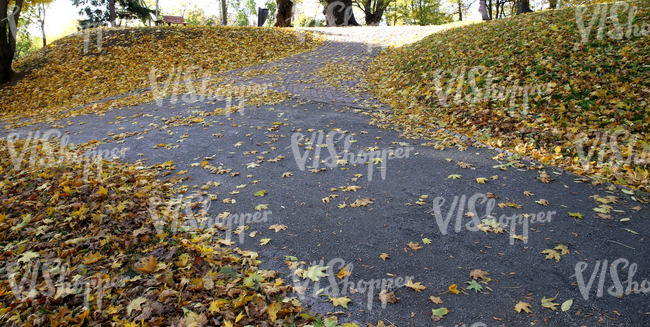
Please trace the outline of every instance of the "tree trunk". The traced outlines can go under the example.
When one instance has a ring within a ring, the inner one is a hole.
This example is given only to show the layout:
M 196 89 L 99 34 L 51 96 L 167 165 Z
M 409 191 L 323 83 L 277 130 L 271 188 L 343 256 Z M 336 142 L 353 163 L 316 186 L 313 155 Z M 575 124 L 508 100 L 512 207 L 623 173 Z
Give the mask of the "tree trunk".
M 380 22 L 384 12 L 384 10 L 383 9 L 373 14 L 365 13 L 366 23 L 367 26 L 378 26 Z
M 11 17 L 7 17 L 8 1 L 6 0 L 0 0 L 0 79 L 0 83 L 4 83 L 9 81 L 13 75 L 12 64 L 15 52 L 17 29 L 20 16 L 20 10 L 23 4 L 23 0 L 16 0 L 15 5 L 11 13 L 10 12 Z
M 221 0 L 222 18 L 222 25 L 225 26 L 227 25 L 227 9 L 226 0 Z
M 277 9 L 275 27 L 291 27 L 292 13 L 293 3 L 289 0 L 276 0 Z
M 111 27 L 115 27 L 116 25 L 116 17 L 115 4 L 115 0 L 108 0 L 109 4 L 109 18 L 111 25 Z
M 462 21 L 462 0 L 458 0 L 458 9 L 459 17 L 459 21 Z
M 488 15 L 486 5 L 486 0 L 480 0 L 479 7 L 479 12 L 480 12 L 482 16 L 482 20 L 490 20 L 490 18 Z
M 517 15 L 525 13 L 532 12 L 529 5 L 529 0 L 518 0 L 517 5 L 517 11 L 516 13 Z
M 557 5 L 557 0 L 549 0 L 549 8 L 552 9 L 556 9 Z
M 489 0 L 488 5 L 488 11 L 490 19 L 492 19 L 493 15 L 491 14 L 493 14 L 492 7 L 492 0 Z
M 40 4 L 39 9 L 39 15 L 41 26 L 42 36 L 42 40 L 43 46 L 44 48 L 47 44 L 46 39 L 46 35 L 44 30 L 45 22 L 45 14 L 46 16 L 45 6 L 44 4 Z
M 346 0 L 342 1 L 338 0 L 327 0 L 327 5 L 322 13 L 326 16 L 326 26 L 357 26 L 361 25 L 355 19 L 352 9 L 353 7 L 352 0 Z M 381 16 L 378 18 L 381 19 Z

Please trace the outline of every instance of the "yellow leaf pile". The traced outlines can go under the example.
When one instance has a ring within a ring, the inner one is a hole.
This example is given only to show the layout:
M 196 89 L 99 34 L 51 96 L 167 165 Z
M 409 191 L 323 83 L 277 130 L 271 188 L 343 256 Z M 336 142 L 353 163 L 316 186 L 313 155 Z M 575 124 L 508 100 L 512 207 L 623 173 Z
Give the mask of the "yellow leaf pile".
M 10 145 L 6 140 L 0 140 L 0 193 L 3 200 L 0 211 L 0 251 L 7 266 L 0 288 L 0 324 L 29 326 L 48 321 L 54 326 L 109 325 L 116 322 L 127 325 L 134 321 L 152 326 L 168 325 L 170 321 L 184 321 L 183 325 L 207 325 L 209 320 L 229 318 L 239 326 L 252 325 L 272 325 L 277 320 L 291 320 L 297 326 L 313 325 L 319 317 L 307 315 L 297 299 L 288 297 L 291 287 L 273 271 L 259 269 L 258 253 L 230 247 L 225 238 L 225 229 L 209 228 L 199 234 L 175 229 L 173 209 L 163 204 L 173 198 L 174 185 L 183 181 L 178 178 L 162 179 L 160 170 L 167 170 L 174 162 L 151 166 L 131 166 L 118 162 L 105 162 L 101 174 L 95 168 L 84 174 L 85 165 L 66 159 L 56 164 L 24 164 L 32 158 L 12 159 L 10 147 L 20 152 L 26 142 L 18 139 Z M 59 143 L 52 140 L 46 145 L 35 147 L 35 158 L 48 158 L 45 148 L 57 148 Z M 200 312 L 187 311 L 187 303 L 204 303 L 207 310 Z M 184 209 L 176 213 L 180 225 L 185 219 Z M 160 205 L 152 205 L 152 198 L 158 198 Z M 50 154 L 53 160 L 59 158 L 59 153 Z M 88 144 L 79 144 L 79 149 L 87 149 Z
M 650 180 L 647 168 L 650 157 L 650 105 L 647 100 L 650 95 L 650 67 L 646 64 L 650 55 L 650 38 L 639 32 L 639 28 L 650 19 L 650 2 L 630 3 L 638 9 L 632 23 L 636 28 L 628 35 L 628 10 L 618 9 L 618 19 L 625 35 L 617 39 L 610 36 L 616 34 L 616 27 L 607 11 L 603 37 L 597 37 L 601 18 L 597 19 L 585 42 L 577 25 L 575 8 L 544 11 L 455 28 L 433 34 L 413 44 L 397 48 L 389 48 L 373 60 L 368 71 L 367 80 L 376 96 L 397 111 L 390 123 L 411 130 L 431 125 L 443 127 L 491 145 L 529 156 L 543 163 L 561 166 L 574 172 L 650 192 Z M 584 24 L 588 26 L 593 15 L 600 15 L 601 7 L 589 4 L 584 11 Z M 605 165 L 597 166 L 600 143 L 605 143 Z M 614 160 L 620 155 L 625 160 L 632 159 L 630 164 L 614 167 Z M 619 152 L 609 145 L 616 132 Z M 542 91 L 533 94 L 525 94 L 523 87 Z M 583 160 L 578 148 L 579 140 L 584 141 Z M 507 90 L 515 91 L 515 96 L 506 99 Z M 609 138 L 604 142 L 597 142 L 605 132 Z M 595 145 L 595 154 L 588 156 L 591 145 Z M 472 71 L 478 65 L 485 68 Z M 484 96 L 489 88 L 492 95 Z
M 15 85 L 0 89 L 0 120 L 6 123 L 16 123 L 20 119 L 29 118 L 22 125 L 65 118 L 88 112 L 100 112 L 112 105 L 132 105 L 153 100 L 150 94 L 136 94 L 109 104 L 97 103 L 94 108 L 82 111 L 78 108 L 106 98 L 149 87 L 151 68 L 156 69 L 159 81 L 166 81 L 169 74 L 180 75 L 181 79 L 202 77 L 206 74 L 212 75 L 283 58 L 313 49 L 323 43 L 308 32 L 300 37 L 290 29 L 263 29 L 247 27 L 144 27 L 106 30 L 101 33 L 101 50 L 97 45 L 97 31 L 91 31 L 87 48 L 84 52 L 84 35 L 80 33 L 60 39 L 18 62 L 14 69 L 19 73 L 25 72 L 26 76 Z

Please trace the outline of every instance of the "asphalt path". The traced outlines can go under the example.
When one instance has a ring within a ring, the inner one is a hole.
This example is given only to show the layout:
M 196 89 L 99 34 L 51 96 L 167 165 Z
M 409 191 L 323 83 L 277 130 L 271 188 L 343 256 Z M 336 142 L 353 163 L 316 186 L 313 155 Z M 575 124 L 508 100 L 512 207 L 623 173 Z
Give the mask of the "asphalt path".
M 274 90 L 292 92 L 292 99 L 275 105 L 246 106 L 241 113 L 200 117 L 202 113 L 225 107 L 225 101 L 154 103 L 112 110 L 102 115 L 81 116 L 51 124 L 6 131 L 24 137 L 36 127 L 43 132 L 54 126 L 74 143 L 103 140 L 98 150 L 126 149 L 123 162 L 151 165 L 173 160 L 177 168 L 161 179 L 186 178 L 184 198 L 201 203 L 192 213 L 197 217 L 201 208 L 206 210 L 204 225 L 226 211 L 233 217 L 261 214 L 245 222 L 246 230 L 238 235 L 230 234 L 234 246 L 259 252 L 264 268 L 280 271 L 309 311 L 338 314 L 340 322 L 373 323 L 379 320 L 401 326 L 650 326 L 649 211 L 640 194 L 629 194 L 609 185 L 594 185 L 564 171 L 525 160 L 509 160 L 501 151 L 468 141 L 439 141 L 425 137 L 406 137 L 398 130 L 378 127 L 371 113 L 391 113 L 362 89 L 359 79 L 334 86 L 324 79 L 303 83 L 335 57 L 339 64 L 347 59 L 350 65 L 365 65 L 384 45 L 378 38 L 417 37 L 421 31 L 390 35 L 384 30 L 363 27 L 363 34 L 340 28 L 331 33 L 354 35 L 356 40 L 330 38 L 323 48 L 293 58 L 246 69 L 264 69 L 278 65 L 283 68 L 275 75 L 244 78 L 232 72 L 234 83 L 269 83 Z M 482 219 L 501 221 L 502 234 L 476 228 Z M 566 311 L 542 307 L 543 297 L 560 304 L 573 298 L 573 305 Z M 316 276 L 314 266 L 327 267 L 317 282 L 294 275 L 302 267 L 306 276 Z M 477 269 L 487 273 L 479 283 L 482 290 L 468 289 Z M 330 297 L 349 297 L 348 309 L 333 306 Z M 432 310 L 444 307 L 450 311 L 439 321 L 432 321 Z M 541 252 L 564 245 L 569 253 L 557 249 L 559 261 Z M 383 287 L 395 295 L 386 297 L 394 303 L 382 304 L 378 294 Z M 514 311 L 519 301 L 530 304 L 531 313 Z M 409 281 L 427 287 L 419 292 L 403 285 Z M 336 277 L 345 266 L 349 276 Z M 431 296 L 442 299 L 439 305 L 430 300 Z M 278 232 L 268 227 L 286 225 Z M 449 292 L 455 284 L 461 294 Z M 117 133 L 128 137 L 112 140 Z M 579 212 L 583 218 L 568 215 Z M 265 246 L 260 241 L 271 238 Z

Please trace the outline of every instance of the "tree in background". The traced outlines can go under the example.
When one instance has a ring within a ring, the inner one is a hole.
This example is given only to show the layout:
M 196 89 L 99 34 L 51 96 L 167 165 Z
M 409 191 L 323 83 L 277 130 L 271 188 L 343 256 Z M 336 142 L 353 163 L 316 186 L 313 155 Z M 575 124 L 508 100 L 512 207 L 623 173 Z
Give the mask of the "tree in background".
M 195 5 L 191 9 L 187 10 L 184 15 L 184 18 L 188 25 L 195 26 L 203 25 L 208 26 L 212 26 L 216 25 L 220 20 L 218 16 L 212 15 L 208 15 L 203 8 L 201 8 Z
M 441 0 L 395 0 L 392 4 L 386 11 L 386 20 L 389 25 L 436 25 L 448 23 L 453 21 L 453 17 L 442 8 Z
M 53 0 L 32 0 L 25 4 L 22 0 L 0 0 L 0 79 L 0 83 L 4 83 L 10 81 L 14 73 L 12 69 L 12 64 L 16 49 L 16 40 L 18 33 L 18 29 L 20 25 L 20 17 L 22 9 L 26 11 L 36 5 L 43 3 L 49 3 Z
M 364 12 L 366 25 L 371 26 L 378 26 L 383 16 L 385 11 L 388 7 L 394 0 L 354 0 L 354 4 L 360 9 Z
M 110 21 L 112 27 L 116 27 L 116 19 L 138 19 L 144 22 L 151 20 L 151 14 L 156 12 L 151 9 L 141 0 L 72 0 L 72 4 L 80 9 L 79 14 L 88 16 L 83 22 L 88 25 L 101 25 Z M 120 7 L 116 9 L 116 3 Z
M 235 26 L 250 26 L 250 16 L 257 16 L 256 9 L 256 4 L 255 0 L 233 0 L 230 2 L 232 9 L 236 12 Z
M 353 5 L 352 0 L 321 0 L 320 2 L 324 7 L 323 13 L 326 18 L 326 26 L 358 26 L 360 25 L 356 20 L 354 16 L 353 9 Z
M 45 25 L 46 9 L 49 6 L 43 3 L 41 3 L 36 5 L 37 9 L 37 19 L 40 24 L 42 36 L 42 45 L 44 48 L 47 44 L 46 39 L 45 29 Z
M 517 10 L 516 14 L 518 15 L 520 14 L 532 12 L 531 7 L 530 9 L 530 4 L 529 0 L 517 0 Z
M 490 20 L 491 18 L 487 11 L 487 7 L 486 0 L 479 0 L 479 12 L 480 12 L 482 16 L 482 20 Z
M 291 23 L 293 16 L 293 9 L 294 3 L 289 0 L 276 0 L 277 12 L 275 18 L 275 22 L 274 27 L 292 27 Z
M 226 0 L 221 0 L 221 9 L 222 25 L 225 26 L 228 24 L 227 18 L 228 14 L 227 11 L 227 7 Z
M 459 21 L 463 21 L 463 16 L 467 17 L 470 7 L 474 4 L 476 0 L 451 0 L 450 2 L 456 9 L 455 14 L 458 14 L 459 20 Z
M 273 26 L 274 22 L 273 18 L 275 17 L 277 7 L 276 6 L 276 2 L 273 0 L 267 0 L 265 4 L 265 6 L 268 10 L 268 15 L 267 20 L 265 24 L 265 26 L 269 27 Z

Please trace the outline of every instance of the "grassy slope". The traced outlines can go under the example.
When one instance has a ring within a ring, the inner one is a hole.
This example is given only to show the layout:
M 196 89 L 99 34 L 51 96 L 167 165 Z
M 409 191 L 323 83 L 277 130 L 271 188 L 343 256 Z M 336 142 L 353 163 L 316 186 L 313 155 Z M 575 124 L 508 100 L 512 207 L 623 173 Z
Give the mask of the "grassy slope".
M 606 19 L 603 38 L 598 40 L 598 20 L 594 25 L 586 43 L 582 43 L 574 8 L 557 11 L 547 11 L 457 28 L 432 35 L 415 44 L 386 51 L 374 61 L 369 78 L 377 94 L 397 111 L 394 122 L 406 124 L 411 128 L 433 123 L 479 139 L 489 144 L 507 148 L 521 154 L 529 155 L 545 163 L 563 166 L 581 174 L 586 174 L 649 191 L 647 172 L 641 164 L 620 167 L 581 166 L 576 149 L 576 139 L 582 131 L 584 140 L 594 139 L 597 132 L 612 131 L 623 128 L 639 138 L 631 153 L 641 156 L 650 154 L 648 149 L 650 118 L 647 98 L 650 94 L 650 37 L 633 34 L 618 40 L 606 36 L 612 28 L 612 20 Z M 514 85 L 546 88 L 551 83 L 551 92 L 530 96 L 527 115 L 523 114 L 522 94 L 517 95 L 514 110 L 510 110 L 510 101 L 489 100 L 471 101 L 474 97 L 473 90 L 486 91 L 487 70 L 492 71 L 492 85 L 510 87 Z M 471 69 L 479 64 L 488 68 L 476 76 L 476 88 L 472 89 L 465 74 L 462 96 L 471 95 L 468 101 L 453 101 L 458 85 L 451 80 L 453 70 Z M 631 3 L 638 8 L 633 24 L 639 27 L 650 22 L 650 3 Z M 621 132 L 617 142 L 625 159 L 628 153 L 624 148 L 632 137 Z M 624 35 L 627 30 L 628 10 L 619 9 L 619 15 Z M 585 26 L 590 23 L 595 7 L 589 5 L 584 16 Z M 438 100 L 449 85 L 448 106 L 441 106 Z M 436 86 L 435 76 L 437 68 L 447 72 Z M 609 146 L 605 153 L 605 159 L 614 157 Z
M 171 69 L 181 69 L 186 73 L 191 66 L 200 67 L 207 73 L 214 74 L 283 58 L 312 49 L 321 44 L 308 33 L 304 39 L 298 38 L 294 31 L 288 29 L 237 27 L 147 27 L 104 31 L 102 37 L 102 49 L 98 52 L 96 32 L 92 32 L 89 38 L 88 52 L 84 53 L 84 35 L 72 35 L 55 42 L 17 63 L 15 70 L 19 72 L 24 71 L 29 72 L 17 85 L 6 87 L 0 91 L 0 120 L 13 123 L 18 119 L 29 118 L 38 121 L 65 118 L 64 111 L 105 98 L 150 86 L 150 72 L 152 68 L 158 69 L 159 81 L 166 81 Z M 196 69 L 193 74 L 198 75 Z

